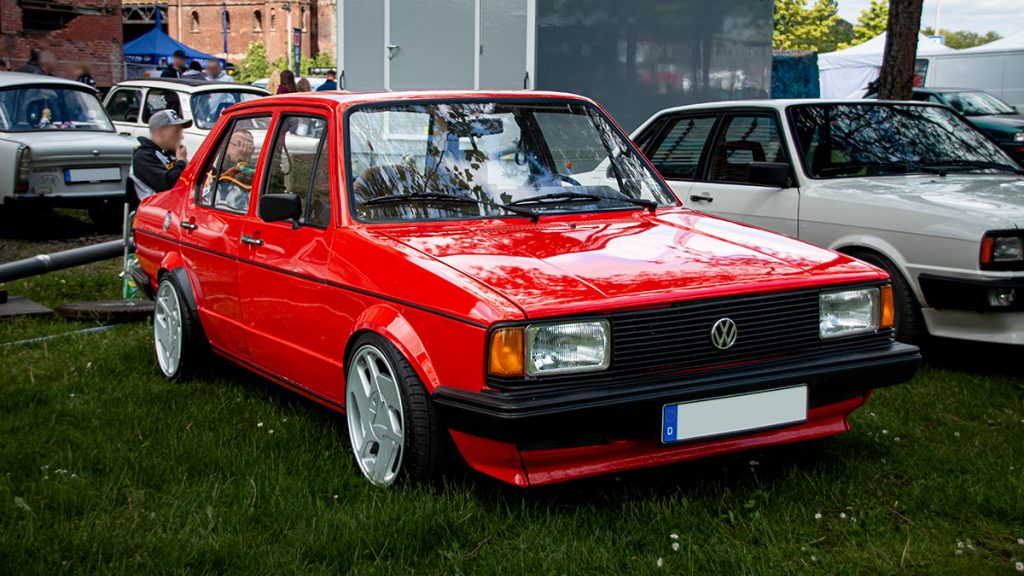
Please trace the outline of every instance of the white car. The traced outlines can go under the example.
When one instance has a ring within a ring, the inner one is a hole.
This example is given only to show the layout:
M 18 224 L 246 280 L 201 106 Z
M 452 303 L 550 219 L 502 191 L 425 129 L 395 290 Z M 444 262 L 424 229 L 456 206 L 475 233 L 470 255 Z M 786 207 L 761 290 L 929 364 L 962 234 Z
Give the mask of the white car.
M 88 209 L 94 222 L 107 228 L 120 222 L 125 198 L 126 180 L 137 141 L 117 135 L 93 88 L 81 83 L 48 76 L 0 71 L 0 203 L 5 211 L 19 208 L 44 205 Z
M 190 157 L 196 152 L 224 110 L 236 103 L 269 95 L 265 90 L 250 85 L 199 80 L 154 78 L 124 81 L 114 86 L 104 101 L 104 106 L 119 133 L 136 137 L 149 135 L 148 122 L 153 113 L 168 108 L 174 109 L 181 118 L 194 121 L 192 126 L 185 130 L 184 144 Z
M 763 100 L 692 105 L 660 111 L 636 130 L 633 137 L 687 207 L 765 228 L 855 256 L 883 268 L 893 277 L 896 301 L 896 329 L 898 338 L 913 342 L 925 335 L 1007 344 L 1024 344 L 1024 229 L 1024 180 L 1020 166 L 983 134 L 946 107 L 926 103 L 817 100 Z
M 327 79 L 326 77 L 314 76 L 306 76 L 306 78 L 310 83 L 312 91 L 316 91 Z M 251 83 L 251 85 L 264 89 L 266 89 L 269 83 L 270 78 L 262 78 Z M 301 77 L 296 76 L 296 81 L 298 81 Z

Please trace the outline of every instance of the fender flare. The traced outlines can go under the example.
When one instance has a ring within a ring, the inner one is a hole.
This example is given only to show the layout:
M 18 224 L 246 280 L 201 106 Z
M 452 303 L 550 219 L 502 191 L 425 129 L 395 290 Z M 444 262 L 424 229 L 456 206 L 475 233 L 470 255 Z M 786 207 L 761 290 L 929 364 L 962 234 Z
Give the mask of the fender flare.
M 832 250 L 846 254 L 852 249 L 864 249 L 875 252 L 889 260 L 898 270 L 911 288 L 919 304 L 923 305 L 924 299 L 916 278 L 909 274 L 907 261 L 903 256 L 901 252 L 888 242 L 875 236 L 860 234 L 854 234 L 841 237 L 830 244 L 828 248 Z
M 367 308 L 355 321 L 346 341 L 344 361 L 347 363 L 352 344 L 360 332 L 373 332 L 384 338 L 398 349 L 410 363 L 430 393 L 440 385 L 439 378 L 430 358 L 422 341 L 410 323 L 395 306 L 389 303 L 380 303 Z

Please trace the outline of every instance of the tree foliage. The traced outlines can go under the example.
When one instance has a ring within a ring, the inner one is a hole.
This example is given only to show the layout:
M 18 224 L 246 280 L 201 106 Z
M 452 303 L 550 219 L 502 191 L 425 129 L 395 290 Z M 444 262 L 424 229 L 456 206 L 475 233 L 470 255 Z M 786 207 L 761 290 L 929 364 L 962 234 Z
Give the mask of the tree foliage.
M 889 0 L 871 0 L 870 6 L 861 11 L 857 23 L 853 28 L 854 34 L 854 40 L 851 45 L 859 44 L 868 41 L 886 31 L 888 25 L 889 15 Z
M 268 62 L 266 49 L 263 43 L 253 42 L 248 45 L 242 60 L 236 67 L 234 77 L 235 80 L 242 83 L 250 83 L 256 80 L 270 76 L 270 66 Z
M 982 34 L 963 30 L 957 31 L 942 29 L 940 33 L 944 38 L 945 45 L 951 48 L 960 49 L 973 47 L 985 44 L 1001 39 L 1001 35 L 993 31 Z M 926 27 L 922 29 L 922 33 L 928 36 L 936 35 L 933 27 Z
M 775 0 L 774 13 L 773 50 L 814 50 L 820 52 L 828 52 L 834 50 L 839 42 L 836 36 L 841 20 L 837 14 L 837 0 L 812 0 L 812 4 L 808 5 L 808 0 Z

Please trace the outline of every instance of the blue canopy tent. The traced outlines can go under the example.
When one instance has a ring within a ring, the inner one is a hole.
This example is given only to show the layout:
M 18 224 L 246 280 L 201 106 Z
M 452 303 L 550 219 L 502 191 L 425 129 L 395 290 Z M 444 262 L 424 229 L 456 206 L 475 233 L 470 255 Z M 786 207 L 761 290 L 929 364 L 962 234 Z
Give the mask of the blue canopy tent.
M 152 70 L 162 68 L 167 66 L 173 53 L 178 50 L 184 51 L 186 57 L 186 61 L 197 60 L 204 66 L 208 60 L 217 58 L 221 61 L 222 66 L 226 66 L 226 62 L 218 57 L 198 51 L 175 40 L 162 31 L 159 11 L 157 11 L 156 23 L 153 29 L 141 36 L 125 44 L 123 49 L 126 66 L 134 68 L 126 76 L 130 78 L 144 76 L 144 69 Z

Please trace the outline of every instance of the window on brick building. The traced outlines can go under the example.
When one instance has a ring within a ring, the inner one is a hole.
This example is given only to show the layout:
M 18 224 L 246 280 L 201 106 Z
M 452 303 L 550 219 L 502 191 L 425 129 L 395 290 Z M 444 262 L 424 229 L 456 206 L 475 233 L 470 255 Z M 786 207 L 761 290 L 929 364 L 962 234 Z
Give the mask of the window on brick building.
M 276 28 L 276 9 L 272 8 L 270 14 L 270 30 L 275 32 Z
M 259 10 L 255 10 L 253 13 L 253 32 L 261 32 L 263 28 L 263 21 L 262 12 Z
M 224 30 L 230 33 L 231 29 L 231 21 L 230 12 L 225 10 L 222 14 Z
M 200 31 L 200 26 L 199 15 L 197 11 L 191 11 L 191 32 L 195 33 Z

